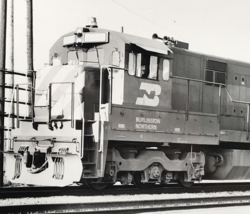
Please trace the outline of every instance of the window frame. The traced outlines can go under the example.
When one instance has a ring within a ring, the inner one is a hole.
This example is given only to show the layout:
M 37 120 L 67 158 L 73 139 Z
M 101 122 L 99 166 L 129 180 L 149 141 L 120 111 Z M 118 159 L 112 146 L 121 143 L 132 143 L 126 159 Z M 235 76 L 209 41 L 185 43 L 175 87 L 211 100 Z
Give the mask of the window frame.
M 73 62 L 77 62 L 77 60 L 73 59 L 74 60 L 70 59 L 69 55 L 72 53 L 74 53 L 78 52 L 82 54 L 83 54 L 82 61 L 79 57 L 78 62 L 78 64 L 89 63 L 100 63 L 100 64 L 104 63 L 104 58 L 105 52 L 104 48 L 100 47 L 95 48 L 93 47 L 87 49 L 86 48 L 72 49 L 70 49 L 67 53 L 67 64 L 71 64 L 68 62 L 72 61 Z M 95 52 L 97 61 L 88 61 L 88 52 Z M 98 58 L 97 56 L 98 53 Z M 99 62 L 98 60 L 99 58 Z
M 128 74 L 131 76 L 135 76 L 136 70 L 136 57 L 135 53 L 131 52 L 129 52 L 128 59 Z M 129 59 L 133 58 L 133 62 L 131 62 L 131 60 Z M 132 70 L 131 70 L 130 66 L 132 66 Z M 132 73 L 130 72 L 132 71 Z
M 226 84 L 227 76 L 227 63 L 213 60 L 207 59 L 206 61 L 206 65 L 205 70 L 204 79 L 207 83 L 204 84 L 206 85 L 215 86 L 219 86 L 219 84 Z M 220 64 L 221 63 L 225 64 L 225 68 L 223 71 L 219 66 L 216 70 L 216 67 L 214 67 L 216 64 L 216 63 Z M 217 81 L 219 80 L 218 75 L 220 75 L 220 74 L 224 75 L 224 81 Z M 212 74 L 212 80 L 211 82 L 209 77 L 208 79 L 208 73 L 211 72 Z M 214 62 L 215 64 L 213 65 L 210 63 Z M 213 67 L 213 70 L 212 68 Z
M 162 77 L 163 81 L 164 81 L 168 82 L 170 78 L 170 60 L 165 58 L 162 58 Z M 165 61 L 168 62 L 168 77 L 166 80 L 164 77 L 164 63 Z
M 226 72 L 217 71 L 208 69 L 206 69 L 205 72 L 205 81 L 207 82 L 211 82 L 209 83 L 204 83 L 207 85 L 212 85 L 219 86 L 218 84 L 226 84 Z M 216 74 L 223 74 L 224 76 L 224 82 L 222 82 L 216 81 Z M 212 72 L 212 81 L 208 80 L 207 78 L 207 74 L 208 72 Z M 217 84 L 213 84 L 216 83 L 217 83 Z
M 158 57 L 154 55 L 150 55 L 149 64 L 149 70 L 148 79 L 157 80 L 159 79 L 159 73 L 158 75 L 159 67 L 159 57 Z M 154 62 L 155 61 L 157 62 Z
M 117 50 L 116 50 L 112 52 L 112 65 L 114 66 L 118 66 L 119 68 L 120 64 L 120 60 L 121 62 L 120 57 L 120 52 Z
M 159 67 L 160 58 L 158 55 L 150 53 L 150 52 L 139 52 L 128 51 L 128 63 L 127 61 L 128 69 L 128 73 L 130 76 L 134 76 L 141 79 L 156 80 L 158 81 L 159 79 L 159 71 L 160 65 Z M 156 72 L 156 77 L 154 78 L 150 78 L 151 70 L 151 58 L 153 58 L 155 57 L 157 63 L 156 64 L 156 69 L 155 74 Z M 147 77 L 143 77 L 142 66 L 143 68 L 142 62 L 143 54 L 145 55 L 143 56 L 149 57 L 149 61 L 146 63 L 148 63 L 145 68 L 148 72 Z M 133 69 L 132 71 L 134 72 L 131 72 L 130 65 L 131 67 L 130 58 L 131 54 L 133 54 L 134 57 L 133 62 Z

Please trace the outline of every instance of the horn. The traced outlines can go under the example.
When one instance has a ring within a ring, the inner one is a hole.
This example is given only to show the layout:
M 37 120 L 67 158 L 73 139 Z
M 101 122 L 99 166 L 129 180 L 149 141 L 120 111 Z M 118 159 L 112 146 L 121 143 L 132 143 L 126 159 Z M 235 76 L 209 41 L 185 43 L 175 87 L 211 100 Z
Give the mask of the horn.
M 157 34 L 156 33 L 152 35 L 152 39 L 158 39 L 159 38 Z
M 164 36 L 163 38 L 163 42 L 166 43 L 171 39 L 167 36 Z

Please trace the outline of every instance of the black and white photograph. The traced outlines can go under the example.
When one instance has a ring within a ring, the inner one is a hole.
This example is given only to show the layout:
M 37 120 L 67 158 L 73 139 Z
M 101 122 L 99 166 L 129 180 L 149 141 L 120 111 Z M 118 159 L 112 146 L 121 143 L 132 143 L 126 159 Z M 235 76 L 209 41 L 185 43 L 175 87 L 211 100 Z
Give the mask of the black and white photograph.
M 26 214 L 41 213 L 132 213 L 171 214 L 226 214 L 239 212 L 245 214 L 250 213 L 250 8 L 250 1 L 246 0 L 46 0 L 0 0 L 0 213 Z

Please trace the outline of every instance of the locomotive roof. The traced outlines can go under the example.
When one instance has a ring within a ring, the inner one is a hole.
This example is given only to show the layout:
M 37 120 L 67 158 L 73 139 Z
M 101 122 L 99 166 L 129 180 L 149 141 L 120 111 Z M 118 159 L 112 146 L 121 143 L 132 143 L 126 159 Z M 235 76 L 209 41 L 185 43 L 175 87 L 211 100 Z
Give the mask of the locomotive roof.
M 159 52 L 163 54 L 169 55 L 169 53 L 172 53 L 171 49 L 161 41 L 147 38 L 137 36 L 124 33 L 120 32 L 103 29 L 97 28 L 93 28 L 89 31 L 104 31 L 109 32 L 113 35 L 121 39 L 124 43 L 137 45 L 142 47 L 148 48 L 153 52 Z
M 118 38 L 125 43 L 129 44 L 133 44 L 142 47 L 149 48 L 152 52 L 161 53 L 167 55 L 169 55 L 169 53 L 176 52 L 182 52 L 182 54 L 185 54 L 197 56 L 201 57 L 201 56 L 215 59 L 216 60 L 223 61 L 229 63 L 238 64 L 243 66 L 250 67 L 250 63 L 232 59 L 225 58 L 203 53 L 201 53 L 193 51 L 175 47 L 171 48 L 164 44 L 162 41 L 148 38 L 141 37 L 133 35 L 115 31 L 99 28 L 89 28 L 90 32 L 109 32 L 113 36 L 117 38 Z M 61 38 L 53 45 L 57 46 L 57 42 L 60 40 L 62 41 L 63 37 L 74 34 L 75 31 L 73 31 L 61 36 Z

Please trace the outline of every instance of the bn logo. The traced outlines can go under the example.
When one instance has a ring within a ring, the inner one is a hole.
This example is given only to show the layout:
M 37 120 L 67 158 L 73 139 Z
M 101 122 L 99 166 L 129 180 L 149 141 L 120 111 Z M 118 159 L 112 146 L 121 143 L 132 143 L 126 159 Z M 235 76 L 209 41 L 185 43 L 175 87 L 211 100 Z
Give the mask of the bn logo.
M 143 97 L 137 97 L 136 101 L 136 105 L 154 106 L 155 107 L 159 105 L 159 96 L 161 92 L 161 88 L 160 85 L 148 83 L 142 82 L 139 89 L 144 91 Z

